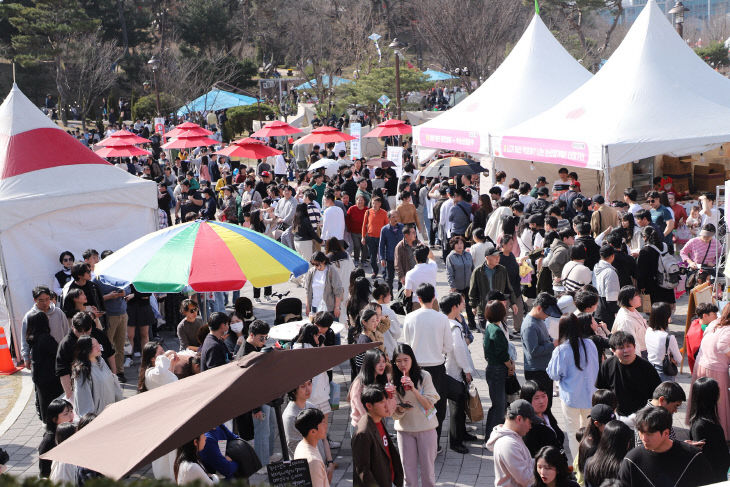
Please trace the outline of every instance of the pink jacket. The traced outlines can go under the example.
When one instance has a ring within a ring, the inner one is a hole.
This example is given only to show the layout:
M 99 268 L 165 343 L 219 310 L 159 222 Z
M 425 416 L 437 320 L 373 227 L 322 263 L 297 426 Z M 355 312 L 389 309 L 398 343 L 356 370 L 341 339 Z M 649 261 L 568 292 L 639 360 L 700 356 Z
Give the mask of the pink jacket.
M 362 383 L 359 377 L 356 377 L 352 383 L 348 395 L 350 406 L 350 413 L 351 423 L 353 427 L 357 427 L 358 422 L 362 416 L 366 415 L 367 411 L 361 402 L 360 397 L 363 388 Z

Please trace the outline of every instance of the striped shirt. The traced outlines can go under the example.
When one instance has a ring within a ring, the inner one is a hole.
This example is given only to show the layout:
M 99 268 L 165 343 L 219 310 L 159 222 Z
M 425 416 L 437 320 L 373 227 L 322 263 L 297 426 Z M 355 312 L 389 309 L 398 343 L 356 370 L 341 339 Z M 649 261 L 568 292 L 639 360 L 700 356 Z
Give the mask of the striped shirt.
M 679 253 L 683 261 L 691 260 L 696 263 L 708 266 L 714 266 L 717 258 L 718 242 L 714 237 L 709 244 L 705 242 L 700 237 L 696 237 L 689 240 Z

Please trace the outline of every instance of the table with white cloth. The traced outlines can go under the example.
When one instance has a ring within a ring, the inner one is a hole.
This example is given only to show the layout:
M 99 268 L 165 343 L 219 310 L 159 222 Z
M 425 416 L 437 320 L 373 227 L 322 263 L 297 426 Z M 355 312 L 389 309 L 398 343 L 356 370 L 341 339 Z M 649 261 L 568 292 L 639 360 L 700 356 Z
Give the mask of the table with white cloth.
M 274 326 L 270 328 L 268 335 L 270 339 L 290 342 L 294 340 L 303 326 L 311 322 L 307 319 L 294 321 Z M 341 334 L 346 328 L 345 324 L 336 321 L 332 323 L 331 327 L 334 333 Z

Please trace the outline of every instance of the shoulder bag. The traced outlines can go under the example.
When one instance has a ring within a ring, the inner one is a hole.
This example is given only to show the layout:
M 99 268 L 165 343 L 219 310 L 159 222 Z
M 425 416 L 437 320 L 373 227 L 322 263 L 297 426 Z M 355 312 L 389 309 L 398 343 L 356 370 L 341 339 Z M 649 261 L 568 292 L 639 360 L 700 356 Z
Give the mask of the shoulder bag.
M 662 365 L 662 373 L 666 376 L 676 376 L 678 373 L 678 369 L 676 364 L 672 361 L 669 349 L 670 336 L 668 332 L 665 342 L 665 354 L 663 358 Z

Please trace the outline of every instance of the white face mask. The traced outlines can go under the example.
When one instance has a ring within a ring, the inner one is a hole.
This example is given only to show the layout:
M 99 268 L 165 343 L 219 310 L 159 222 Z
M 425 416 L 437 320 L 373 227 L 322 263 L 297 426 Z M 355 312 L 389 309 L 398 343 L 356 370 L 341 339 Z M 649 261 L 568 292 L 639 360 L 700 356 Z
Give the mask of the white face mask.
M 243 323 L 241 322 L 234 322 L 236 323 L 231 323 L 230 327 L 233 332 L 237 333 L 237 334 L 242 332 L 243 328 Z

